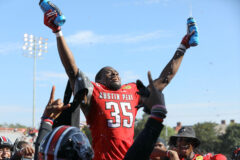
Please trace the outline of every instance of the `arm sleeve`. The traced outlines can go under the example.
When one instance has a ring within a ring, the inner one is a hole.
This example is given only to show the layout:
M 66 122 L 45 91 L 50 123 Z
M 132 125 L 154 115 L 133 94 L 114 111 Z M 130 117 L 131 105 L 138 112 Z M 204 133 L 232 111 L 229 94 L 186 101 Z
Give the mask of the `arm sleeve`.
M 160 134 L 163 127 L 163 126 L 162 122 L 160 122 L 154 119 L 150 118 L 149 118 L 144 128 L 139 135 L 138 135 L 133 144 L 128 151 L 125 156 L 124 160 L 131 160 L 135 159 L 148 160 L 156 142 Z
M 88 95 L 91 95 L 93 90 L 93 85 L 87 76 L 80 70 L 79 70 L 76 80 L 75 80 L 73 92 L 73 93 L 75 97 L 77 93 L 83 90 L 87 90 Z
M 38 136 L 35 143 L 35 149 L 34 160 L 38 160 L 38 153 L 40 144 L 42 140 L 46 134 L 52 131 L 52 125 L 47 122 L 42 121 L 40 126 Z
M 74 100 L 77 100 L 76 103 L 78 104 L 82 104 L 81 107 L 82 110 L 85 115 L 86 116 L 90 110 L 90 103 L 93 91 L 94 86 L 93 85 L 91 81 L 89 79 L 83 72 L 79 70 L 77 77 L 75 80 L 73 93 L 74 95 Z M 88 102 L 79 102 L 78 100 L 83 101 L 81 100 L 83 99 L 78 98 L 81 94 L 82 92 L 86 92 L 87 94 L 87 99 L 86 101 Z

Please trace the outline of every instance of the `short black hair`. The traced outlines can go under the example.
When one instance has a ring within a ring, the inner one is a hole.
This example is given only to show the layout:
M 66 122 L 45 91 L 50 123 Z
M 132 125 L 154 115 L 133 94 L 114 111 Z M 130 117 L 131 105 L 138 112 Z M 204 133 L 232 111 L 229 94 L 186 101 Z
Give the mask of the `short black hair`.
M 109 66 L 104 66 L 106 67 L 101 68 L 98 72 L 95 77 L 95 82 L 99 82 L 100 81 L 102 77 L 102 73 L 108 68 L 113 68 Z

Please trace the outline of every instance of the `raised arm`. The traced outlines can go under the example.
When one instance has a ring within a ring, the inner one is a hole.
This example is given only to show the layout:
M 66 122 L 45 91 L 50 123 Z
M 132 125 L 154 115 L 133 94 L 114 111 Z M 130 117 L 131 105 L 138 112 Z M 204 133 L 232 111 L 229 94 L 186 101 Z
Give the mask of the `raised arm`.
M 153 82 L 150 71 L 148 73 L 149 87 L 151 91 L 151 94 L 144 100 L 145 104 L 150 110 L 150 116 L 147 121 L 144 128 L 139 135 L 138 135 L 133 144 L 128 151 L 125 156 L 124 160 L 130 160 L 149 159 L 149 157 L 160 134 L 163 128 L 164 127 L 162 123 L 164 119 L 165 118 L 166 118 L 167 111 L 165 105 L 163 94 L 158 91 L 154 85 Z M 137 84 L 138 82 L 142 83 L 138 80 Z
M 78 72 L 78 68 L 75 62 L 74 57 L 65 40 L 61 30 L 61 27 L 54 24 L 54 20 L 57 16 L 57 13 L 51 10 L 50 10 L 44 14 L 44 24 L 50 28 L 52 29 L 53 33 L 55 33 L 57 41 L 57 45 L 60 58 L 62 63 L 69 78 L 70 80 L 71 86 L 74 90 L 74 85 Z
M 188 43 L 191 36 L 194 32 L 191 33 L 186 35 L 185 35 L 181 42 L 181 43 L 174 55 L 167 65 L 165 67 L 158 78 L 154 80 L 154 85 L 155 85 L 157 89 L 162 91 L 170 82 L 177 72 L 179 68 L 183 58 L 185 51 L 190 47 Z
M 75 62 L 75 61 L 74 57 L 65 40 L 63 36 L 59 36 L 58 38 L 57 36 L 57 43 L 59 55 L 62 63 L 69 78 L 71 83 L 72 89 L 74 85 L 74 80 L 75 80 L 78 73 L 78 68 Z M 60 30 L 59 32 L 61 32 Z
M 52 89 L 49 100 L 45 108 L 45 109 L 41 118 L 41 122 L 39 130 L 38 136 L 35 143 L 35 151 L 34 160 L 38 160 L 38 153 L 40 144 L 42 141 L 45 135 L 51 131 L 52 130 L 52 126 L 53 122 L 62 112 L 62 111 L 67 109 L 70 108 L 70 104 L 64 105 L 60 98 L 55 100 L 54 96 L 55 94 L 55 86 L 53 86 Z
M 91 82 L 85 74 L 79 70 L 75 62 L 75 61 L 74 57 L 65 40 L 61 30 L 61 27 L 54 24 L 54 20 L 58 14 L 54 11 L 50 10 L 44 14 L 44 24 L 50 28 L 56 36 L 59 55 L 62 63 L 69 78 L 71 87 L 73 92 L 73 95 L 78 98 L 74 98 L 74 100 L 76 99 L 78 104 L 81 103 L 81 108 L 82 108 L 85 115 L 85 117 L 88 113 L 90 109 L 90 101 L 92 93 L 93 87 L 92 83 Z

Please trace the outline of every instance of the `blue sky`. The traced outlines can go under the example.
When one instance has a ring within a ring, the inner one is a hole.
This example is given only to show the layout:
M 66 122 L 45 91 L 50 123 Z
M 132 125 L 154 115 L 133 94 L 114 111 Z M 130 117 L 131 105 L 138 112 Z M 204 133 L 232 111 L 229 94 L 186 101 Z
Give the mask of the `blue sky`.
M 95 75 L 100 68 L 107 65 L 116 68 L 120 73 L 123 83 L 133 82 L 137 79 L 141 79 L 147 85 L 147 71 L 151 70 L 153 78 L 157 78 L 164 67 L 172 57 L 186 31 L 186 21 L 190 14 L 191 10 L 199 28 L 199 46 L 190 48 L 186 53 L 179 71 L 176 76 L 164 90 L 165 97 L 168 110 L 168 116 L 164 123 L 173 127 L 180 120 L 183 125 L 190 125 L 200 122 L 210 121 L 219 123 L 223 118 L 228 123 L 232 119 L 239 123 L 240 119 L 240 33 L 240 0 L 234 0 L 115 0 L 94 0 L 90 1 L 68 0 L 52 0 L 62 10 L 67 20 L 62 29 L 64 35 L 75 57 L 78 67 L 93 80 Z M 17 0 L 0 0 L 1 21 L 0 40 L 0 71 L 1 75 L 0 92 L 0 108 L 1 112 L 0 123 L 19 123 L 32 126 L 33 82 L 33 58 L 25 57 L 21 48 L 23 44 L 23 34 L 28 33 L 40 37 L 48 38 L 49 43 L 48 52 L 43 55 L 41 59 L 37 59 L 36 88 L 36 124 L 39 124 L 41 115 L 48 101 L 52 85 L 56 85 L 56 92 L 55 97 L 62 98 L 67 80 L 66 74 L 58 56 L 55 38 L 50 29 L 43 25 L 43 14 L 38 5 L 38 1 L 30 0 L 21 1 Z M 137 117 L 141 118 L 142 110 Z

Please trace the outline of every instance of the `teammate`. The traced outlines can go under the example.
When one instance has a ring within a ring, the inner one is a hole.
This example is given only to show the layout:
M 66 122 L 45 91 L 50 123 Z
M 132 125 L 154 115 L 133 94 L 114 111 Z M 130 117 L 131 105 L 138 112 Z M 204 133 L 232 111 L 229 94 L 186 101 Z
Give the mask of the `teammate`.
M 117 71 L 113 68 L 108 66 L 101 69 L 96 75 L 95 82 L 91 82 L 84 74 L 83 72 L 79 70 L 76 64 L 72 53 L 68 47 L 63 35 L 60 27 L 55 25 L 53 22 L 57 15 L 56 12 L 50 10 L 44 14 L 44 24 L 50 28 L 56 35 L 59 55 L 70 81 L 74 96 L 76 96 L 80 93 L 85 92 L 87 96 L 83 101 L 81 99 L 81 108 L 89 124 L 93 139 L 93 147 L 95 154 L 94 160 L 101 159 L 111 159 L 118 160 L 122 159 L 133 142 L 134 130 L 134 123 L 137 110 L 134 106 L 144 103 L 144 98 L 140 100 L 139 94 L 137 94 L 138 90 L 137 85 L 133 83 L 122 85 L 120 77 Z M 170 61 L 162 72 L 159 78 L 154 81 L 154 84 L 159 91 L 162 91 L 168 84 L 177 72 L 183 58 L 186 49 L 190 47 L 188 43 L 190 36 L 194 33 L 192 33 L 185 36 L 182 41 L 181 44 Z M 145 93 L 141 93 L 143 97 Z
M 63 110 L 65 110 L 70 107 L 70 104 L 65 105 L 60 99 L 54 99 L 55 89 L 54 85 L 51 92 L 49 101 L 45 109 L 43 114 L 38 136 L 35 145 L 35 150 L 36 150 L 34 158 L 36 160 L 50 159 L 54 160 L 59 159 L 74 160 L 72 159 L 81 160 L 91 160 L 93 156 L 93 151 L 89 142 L 87 138 L 78 128 L 70 126 L 60 126 L 52 130 L 52 125 L 54 120 L 61 114 Z
M 64 105 L 60 98 L 55 100 L 54 96 L 55 94 L 55 86 L 53 86 L 52 89 L 50 96 L 49 102 L 47 104 L 44 111 L 43 115 L 41 119 L 42 120 L 41 123 L 39 130 L 38 136 L 35 143 L 35 151 L 34 160 L 38 160 L 38 155 L 40 143 L 41 143 L 45 135 L 51 131 L 52 131 L 52 125 L 54 120 L 60 115 L 63 110 L 65 110 L 70 107 L 70 104 L 68 104 Z
M 13 145 L 10 139 L 4 136 L 0 136 L 0 160 L 6 160 L 11 158 L 11 152 Z

